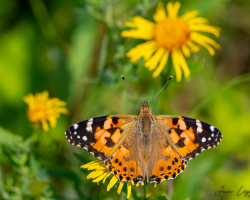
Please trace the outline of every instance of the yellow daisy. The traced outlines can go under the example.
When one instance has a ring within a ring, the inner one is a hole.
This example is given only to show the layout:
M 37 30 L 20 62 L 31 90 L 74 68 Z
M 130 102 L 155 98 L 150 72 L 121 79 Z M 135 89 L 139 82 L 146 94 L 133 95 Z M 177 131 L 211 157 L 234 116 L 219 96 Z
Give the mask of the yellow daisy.
M 131 185 L 134 185 L 132 182 L 130 182 L 120 181 L 119 180 L 117 177 L 110 173 L 106 167 L 103 161 L 99 160 L 96 160 L 94 161 L 81 166 L 81 168 L 85 168 L 89 170 L 93 170 L 87 177 L 87 179 L 93 179 L 93 182 L 96 182 L 98 185 L 101 180 L 103 184 L 110 175 L 112 177 L 107 187 L 107 191 L 109 191 L 115 184 L 119 181 L 119 187 L 118 185 L 117 193 L 120 194 L 124 184 L 127 183 L 127 198 L 128 200 L 131 194 Z M 138 184 L 136 184 L 137 188 L 139 186 L 139 182 Z M 141 183 L 141 186 L 144 186 L 144 183 Z
M 181 80 L 183 70 L 185 78 L 190 75 L 190 71 L 184 57 L 190 57 L 190 53 L 198 51 L 200 45 L 205 47 L 213 57 L 215 53 L 214 49 L 220 49 L 220 45 L 210 38 L 197 32 L 205 32 L 210 33 L 218 37 L 220 36 L 220 28 L 208 25 L 208 20 L 201 17 L 195 17 L 199 14 L 199 10 L 188 11 L 181 16 L 177 16 L 181 5 L 180 2 L 169 2 L 166 7 L 167 13 L 165 11 L 163 3 L 158 4 L 156 12 L 153 16 L 155 23 L 138 16 L 133 17 L 132 22 L 126 22 L 125 26 L 133 29 L 121 32 L 121 37 L 127 37 L 146 40 L 146 42 L 138 45 L 127 52 L 126 56 L 129 57 L 131 62 L 136 63 L 142 56 L 144 59 L 146 68 L 152 70 L 156 69 L 153 74 L 153 77 L 157 77 L 163 70 L 166 64 L 170 54 L 171 54 L 173 64 L 176 74 L 177 81 Z
M 61 99 L 55 98 L 50 98 L 49 95 L 48 91 L 45 91 L 41 93 L 36 93 L 35 97 L 33 94 L 29 94 L 23 98 L 24 102 L 26 102 L 28 105 L 27 113 L 28 117 L 29 120 L 34 123 L 41 123 L 44 131 L 48 131 L 49 130 L 48 123 L 49 122 L 52 128 L 53 127 L 54 128 L 57 122 L 57 118 L 59 118 L 61 113 L 62 114 L 67 114 L 68 110 L 64 107 L 66 104 L 66 102 L 59 100 Z

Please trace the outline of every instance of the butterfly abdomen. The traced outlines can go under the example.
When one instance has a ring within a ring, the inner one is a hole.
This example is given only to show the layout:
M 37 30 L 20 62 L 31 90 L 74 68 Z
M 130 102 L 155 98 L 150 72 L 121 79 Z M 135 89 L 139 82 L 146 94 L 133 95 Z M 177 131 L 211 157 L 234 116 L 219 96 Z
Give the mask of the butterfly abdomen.
M 150 113 L 142 113 L 141 111 L 141 113 L 138 118 L 139 118 L 139 127 L 140 125 L 139 132 L 139 143 L 140 155 L 146 164 L 149 159 L 151 154 L 152 146 L 152 127 L 153 129 L 152 122 L 152 114 Z

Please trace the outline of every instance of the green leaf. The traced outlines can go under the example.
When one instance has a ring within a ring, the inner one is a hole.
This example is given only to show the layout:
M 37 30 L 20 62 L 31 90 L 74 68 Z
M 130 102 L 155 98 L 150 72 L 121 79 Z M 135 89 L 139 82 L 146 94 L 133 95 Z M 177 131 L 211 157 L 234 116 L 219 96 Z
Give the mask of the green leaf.
M 30 160 L 30 165 L 32 170 L 35 174 L 36 175 L 38 180 L 41 181 L 39 180 L 45 181 L 49 181 L 49 177 L 46 171 L 42 168 L 40 164 L 36 159 L 34 155 L 31 155 Z
M 22 142 L 22 137 L 19 136 L 14 134 L 11 132 L 1 127 L 0 128 L 0 136 L 1 134 L 0 140 L 0 144 L 13 150 L 17 150 L 17 147 L 20 147 L 20 145 L 23 141 Z

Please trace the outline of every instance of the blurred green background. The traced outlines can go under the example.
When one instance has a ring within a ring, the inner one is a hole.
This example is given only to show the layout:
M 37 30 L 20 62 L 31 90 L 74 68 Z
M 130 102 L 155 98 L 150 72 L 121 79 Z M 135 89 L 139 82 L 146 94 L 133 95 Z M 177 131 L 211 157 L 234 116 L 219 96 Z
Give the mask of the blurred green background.
M 117 185 L 107 193 L 107 183 L 98 185 L 85 178 L 89 172 L 79 166 L 96 159 L 85 150 L 69 145 L 64 135 L 65 130 L 72 124 L 93 117 L 112 114 L 138 114 L 141 104 L 124 83 L 120 77 L 122 73 L 130 85 L 142 100 L 150 101 L 171 75 L 175 76 L 175 70 L 166 68 L 158 78 L 152 78 L 152 73 L 145 68 L 141 59 L 136 65 L 129 62 L 125 55 L 128 50 L 137 44 L 139 40 L 120 38 L 120 32 L 125 29 L 123 24 L 137 14 L 151 20 L 159 1 L 149 0 L 139 1 L 125 0 L 1 0 L 0 17 L 0 171 L 0 199 L 126 199 L 126 186 L 120 195 L 116 195 Z M 246 199 L 244 190 L 250 191 L 250 85 L 250 2 L 246 0 L 212 0 L 208 1 L 198 0 L 182 0 L 181 15 L 188 10 L 200 9 L 200 16 L 207 18 L 212 25 L 222 27 L 221 37 L 215 40 L 223 47 L 212 58 L 204 47 L 187 61 L 192 75 L 187 79 L 177 83 L 174 78 L 151 104 L 153 114 L 174 114 L 196 118 L 216 126 L 224 135 L 219 147 L 205 151 L 189 162 L 187 168 L 175 180 L 165 181 L 155 188 L 150 184 L 150 196 L 165 196 L 169 199 Z M 56 128 L 45 132 L 35 130 L 27 118 L 27 107 L 22 98 L 29 93 L 35 93 L 48 90 L 51 97 L 57 97 L 66 102 L 70 113 L 59 118 Z M 143 188 L 133 186 L 130 199 L 141 199 L 143 195 Z M 221 189 L 223 185 L 225 190 L 233 190 L 233 194 L 221 194 L 215 198 L 215 192 Z M 33 137 L 38 137 L 36 143 L 32 143 Z M 241 193 L 236 194 L 243 185 Z

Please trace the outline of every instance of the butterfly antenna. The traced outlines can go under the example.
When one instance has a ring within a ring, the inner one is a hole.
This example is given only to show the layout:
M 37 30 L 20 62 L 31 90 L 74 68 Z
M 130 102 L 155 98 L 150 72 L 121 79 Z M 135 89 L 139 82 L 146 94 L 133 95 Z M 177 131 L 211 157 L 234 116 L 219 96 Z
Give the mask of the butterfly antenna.
M 172 76 L 170 76 L 170 77 L 163 87 L 162 88 L 155 96 L 151 101 L 149 104 L 150 106 L 151 103 L 158 95 L 168 83 L 172 78 Z
M 135 94 L 142 104 L 143 106 L 143 103 L 139 97 L 138 96 L 129 85 L 123 76 L 122 74 L 121 77 L 125 82 L 134 94 Z

